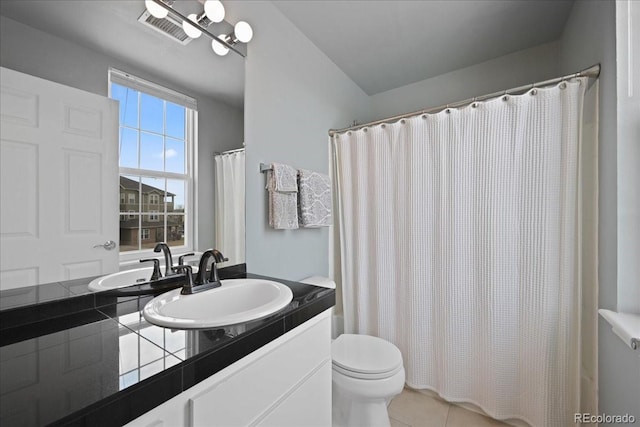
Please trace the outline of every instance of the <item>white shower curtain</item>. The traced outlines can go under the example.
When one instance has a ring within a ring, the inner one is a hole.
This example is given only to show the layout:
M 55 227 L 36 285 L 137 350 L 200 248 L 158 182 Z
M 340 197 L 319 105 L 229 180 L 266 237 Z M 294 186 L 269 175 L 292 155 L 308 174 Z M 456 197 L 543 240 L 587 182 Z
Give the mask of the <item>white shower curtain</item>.
M 434 390 L 447 400 L 474 403 L 496 419 L 519 419 L 535 426 L 573 426 L 573 414 L 580 409 L 580 252 L 579 165 L 583 97 L 587 80 L 582 78 L 547 88 L 538 88 L 518 96 L 508 96 L 453 109 L 335 135 L 331 140 L 338 216 L 339 258 L 346 332 L 376 335 L 395 343 L 402 351 L 409 387 Z
M 215 156 L 215 205 L 214 209 L 215 229 L 215 247 L 223 253 L 230 260 L 224 265 L 232 265 L 245 263 L 245 150 L 228 153 L 224 153 Z

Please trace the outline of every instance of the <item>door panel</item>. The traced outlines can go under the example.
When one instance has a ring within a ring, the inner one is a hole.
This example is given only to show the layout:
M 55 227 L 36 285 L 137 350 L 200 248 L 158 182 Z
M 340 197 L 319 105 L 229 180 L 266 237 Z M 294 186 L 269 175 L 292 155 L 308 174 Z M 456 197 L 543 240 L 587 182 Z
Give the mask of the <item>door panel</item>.
M 110 240 L 118 241 L 118 104 L 114 100 L 0 67 L 1 77 L 0 151 L 1 165 L 0 289 L 7 289 L 113 272 L 118 270 L 118 249 L 110 250 L 95 246 Z

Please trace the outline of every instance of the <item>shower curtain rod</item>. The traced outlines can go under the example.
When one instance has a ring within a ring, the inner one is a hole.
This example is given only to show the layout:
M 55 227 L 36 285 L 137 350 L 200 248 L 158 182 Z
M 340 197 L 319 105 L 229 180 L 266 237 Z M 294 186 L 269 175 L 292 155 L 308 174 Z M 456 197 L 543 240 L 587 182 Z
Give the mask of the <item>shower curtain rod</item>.
M 600 64 L 596 64 L 579 72 L 548 80 L 534 83 L 492 93 L 471 98 L 456 102 L 427 109 L 412 112 L 362 124 L 357 124 L 353 126 L 341 129 L 333 129 L 329 130 L 329 136 L 332 137 L 336 134 L 359 129 L 380 124 L 389 124 L 401 119 L 412 117 L 424 114 L 437 112 L 449 108 L 456 108 L 468 105 L 474 102 L 486 100 L 500 96 L 518 94 L 523 93 L 533 88 L 543 87 L 553 85 L 564 80 L 579 77 L 597 78 L 600 73 Z
M 244 146 L 243 148 L 229 150 L 221 152 L 214 152 L 214 156 L 222 155 L 225 154 L 229 154 L 237 152 L 244 151 L 245 150 Z

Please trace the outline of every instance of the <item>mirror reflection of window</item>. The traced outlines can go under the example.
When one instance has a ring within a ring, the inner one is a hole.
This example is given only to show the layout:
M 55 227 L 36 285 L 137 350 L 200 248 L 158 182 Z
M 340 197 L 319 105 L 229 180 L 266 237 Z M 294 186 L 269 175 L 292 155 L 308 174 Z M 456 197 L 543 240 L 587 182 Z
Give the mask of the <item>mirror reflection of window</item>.
M 192 198 L 189 193 L 192 174 L 189 158 L 194 142 L 189 130 L 194 128 L 196 109 L 180 104 L 181 97 L 188 98 L 173 91 L 142 80 L 116 70 L 110 70 L 110 97 L 119 101 L 119 149 L 121 214 L 128 213 L 128 219 L 120 222 L 120 248 L 121 254 L 152 250 L 156 243 L 165 241 L 174 249 L 192 251 L 193 239 L 184 231 L 193 230 L 191 218 L 193 213 Z

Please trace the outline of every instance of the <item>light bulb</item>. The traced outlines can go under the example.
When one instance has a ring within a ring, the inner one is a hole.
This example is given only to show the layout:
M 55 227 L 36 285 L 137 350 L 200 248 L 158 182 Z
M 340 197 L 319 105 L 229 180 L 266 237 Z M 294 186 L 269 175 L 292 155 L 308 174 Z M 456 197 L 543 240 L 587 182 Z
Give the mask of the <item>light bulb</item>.
M 218 0 L 206 0 L 204 4 L 204 9 L 205 13 L 209 20 L 215 23 L 219 23 L 224 19 L 225 15 L 225 9 L 222 3 Z
M 214 39 L 211 44 L 212 46 L 213 51 L 220 56 L 224 56 L 229 52 L 229 48 L 228 48 L 223 44 Z M 225 34 L 221 34 L 217 37 L 223 40 L 227 39 Z
M 159 19 L 165 18 L 168 14 L 168 10 L 154 2 L 153 0 L 145 0 L 145 5 L 150 14 Z
M 202 32 L 201 30 L 197 28 L 197 24 L 196 23 L 198 18 L 197 14 L 188 14 L 188 20 L 183 21 L 182 26 L 183 30 L 190 38 L 195 39 L 201 36 Z
M 234 30 L 235 38 L 239 41 L 244 43 L 248 43 L 252 39 L 253 35 L 253 31 L 251 27 L 246 21 L 240 21 L 235 25 Z

